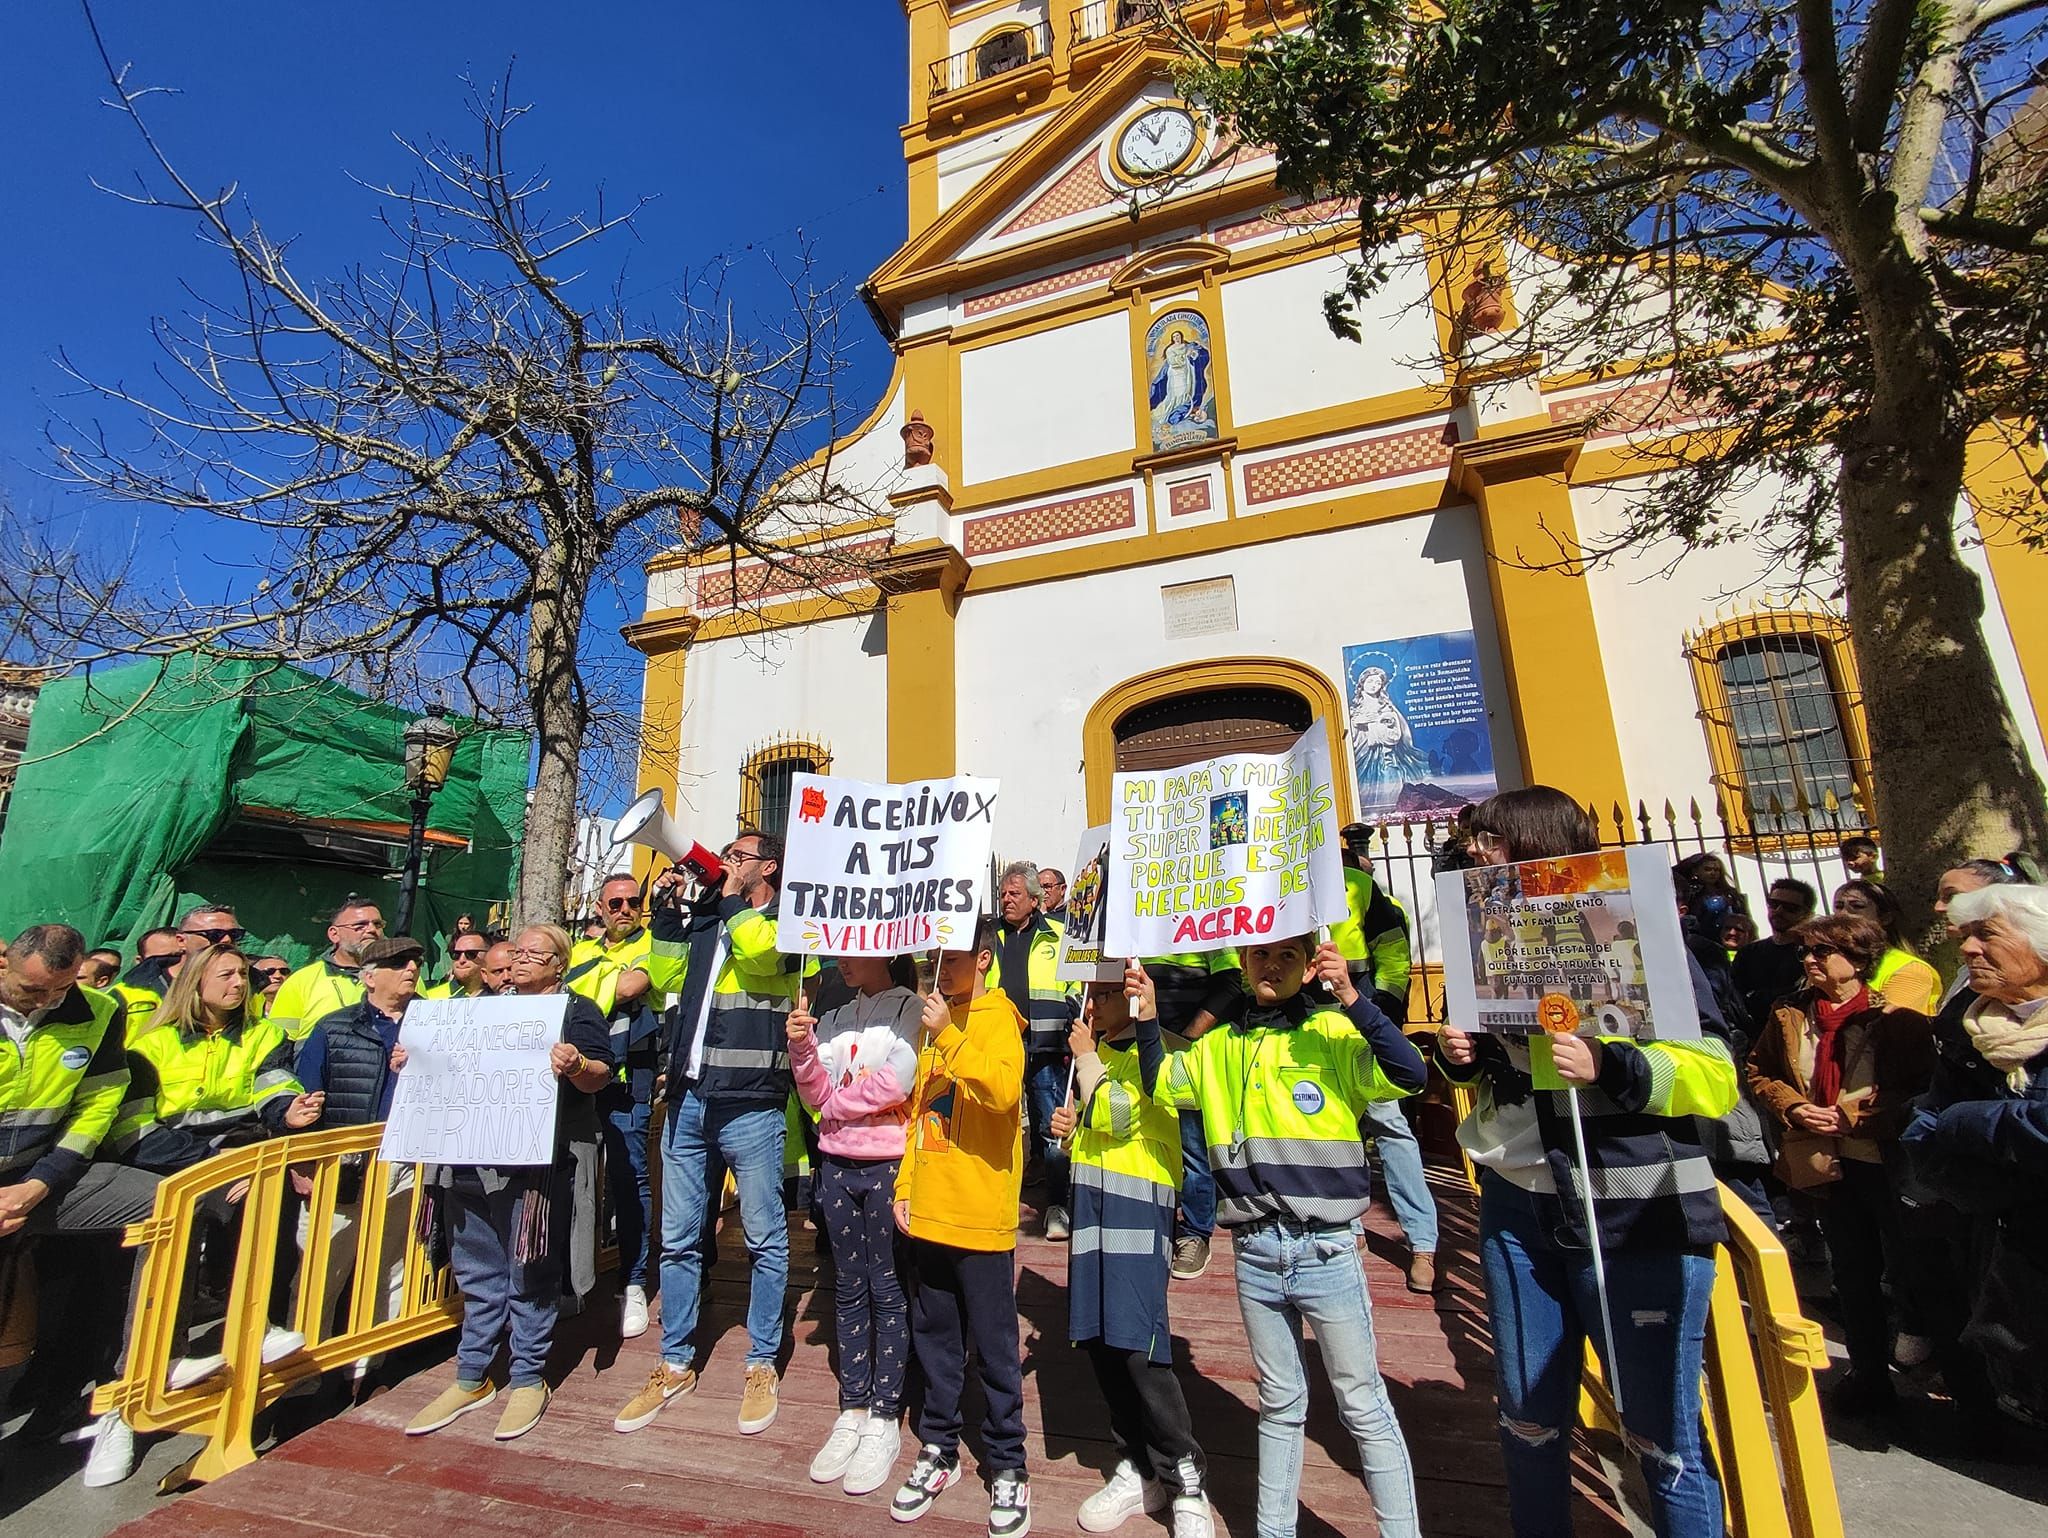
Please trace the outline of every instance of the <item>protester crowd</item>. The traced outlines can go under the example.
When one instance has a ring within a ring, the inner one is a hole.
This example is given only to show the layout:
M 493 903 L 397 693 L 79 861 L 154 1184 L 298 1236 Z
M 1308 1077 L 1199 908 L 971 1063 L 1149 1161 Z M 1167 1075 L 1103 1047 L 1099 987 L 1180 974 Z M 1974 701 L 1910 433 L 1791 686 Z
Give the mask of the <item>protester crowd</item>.
M 1216 1228 L 1225 1229 L 1258 1400 L 1258 1532 L 1295 1532 L 1308 1391 L 1301 1325 L 1310 1326 L 1382 1532 L 1419 1533 L 1413 1464 L 1382 1373 L 1356 1237 L 1372 1195 L 1371 1148 L 1408 1245 L 1407 1286 L 1436 1287 L 1437 1215 L 1404 1101 L 1436 1070 L 1477 1100 L 1457 1136 L 1480 1174 L 1480 1266 L 1492 1332 L 1510 1515 L 1518 1535 L 1570 1532 L 1571 1434 L 1586 1343 L 1603 1356 L 1661 1535 L 1718 1535 L 1724 1500 L 1702 1428 L 1701 1369 L 1725 1181 L 1790 1241 L 1817 1227 L 1850 1357 L 1831 1395 L 1842 1414 L 1886 1413 L 1898 1371 L 1933 1364 L 1969 1425 L 1989 1439 L 2006 1417 L 2048 1418 L 2048 1224 L 2048 891 L 2011 858 L 1971 860 L 1944 874 L 1938 899 L 1961 963 L 1950 981 L 1910 944 L 1872 846 L 1841 851 L 1851 875 L 1822 917 L 1814 887 L 1787 876 L 1765 893 L 1763 936 L 1717 856 L 1681 860 L 1674 877 L 1701 1031 L 1697 1041 L 1557 1036 L 1539 1064 L 1526 1041 L 1458 1020 L 1409 1040 L 1410 922 L 1372 872 L 1367 828 L 1345 829 L 1347 916 L 1324 935 L 1262 936 L 1241 949 L 1137 958 L 1116 982 L 1061 982 L 1064 879 L 1025 861 L 1007 866 L 970 942 L 919 974 L 912 957 L 813 960 L 779 948 L 782 841 L 752 829 L 730 841 L 715 879 L 611 877 L 581 940 L 552 924 L 448 936 L 448 977 L 426 983 L 421 942 L 387 934 L 376 904 L 352 897 L 330 916 L 327 951 L 304 967 L 253 955 L 234 911 L 203 904 L 121 952 L 55 923 L 23 930 L 0 961 L 0 1282 L 38 1237 L 47 1297 L 37 1359 L 15 1396 L 56 1432 L 86 1384 L 119 1378 L 136 1299 L 119 1230 L 149 1214 L 160 1178 L 256 1139 L 386 1120 L 406 1057 L 398 1029 L 414 999 L 569 994 L 549 1069 L 560 1081 L 553 1161 L 536 1167 L 388 1166 L 382 1193 L 350 1187 L 335 1205 L 321 1297 L 338 1299 L 355 1267 L 375 1266 L 384 1318 L 401 1307 L 403 1233 L 390 1224 L 380 1256 L 357 1253 L 365 1204 L 406 1196 L 465 1303 L 452 1380 L 405 1428 L 424 1436 L 499 1398 L 495 1362 L 508 1358 L 497 1438 L 523 1436 L 548 1410 L 545 1365 L 558 1320 L 593 1295 L 600 1169 L 619 1251 L 619 1334 L 660 1331 L 659 1361 L 613 1422 L 630 1435 L 698 1386 L 699 1309 L 729 1187 L 750 1269 L 738 1432 L 759 1435 L 776 1421 L 789 1263 L 789 1167 L 812 1157 L 811 1211 L 832 1258 L 839 1412 L 809 1474 L 915 1521 L 959 1480 L 968 1370 L 978 1380 L 989 1533 L 1014 1538 L 1032 1525 L 1014 1258 L 1027 1182 L 1043 1237 L 1069 1246 L 1069 1336 L 1090 1367 L 1119 1448 L 1115 1468 L 1078 1514 L 1087 1532 L 1167 1510 L 1177 1538 L 1213 1531 L 1203 1451 L 1171 1354 L 1171 1284 L 1205 1273 Z M 1595 850 L 1598 829 L 1569 795 L 1532 786 L 1467 809 L 1444 860 L 1493 866 Z M 223 1294 L 241 1235 L 240 1190 L 202 1202 L 177 1316 L 183 1329 Z M 301 1201 L 285 1224 L 262 1359 L 280 1363 L 306 1345 L 288 1323 L 313 1214 Z M 114 1410 L 93 1423 L 85 1483 L 112 1484 L 134 1469 L 134 1432 Z M 195 1347 L 170 1366 L 171 1388 L 201 1385 L 228 1363 Z

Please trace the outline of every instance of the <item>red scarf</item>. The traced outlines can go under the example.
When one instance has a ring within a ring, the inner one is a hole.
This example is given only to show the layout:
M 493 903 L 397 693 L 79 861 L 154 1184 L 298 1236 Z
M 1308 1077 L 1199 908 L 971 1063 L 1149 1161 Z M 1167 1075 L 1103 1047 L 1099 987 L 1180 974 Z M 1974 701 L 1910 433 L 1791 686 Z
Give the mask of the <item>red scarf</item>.
M 1812 1104 L 1825 1107 L 1835 1103 L 1842 1089 L 1843 1072 L 1840 1033 L 1845 1022 L 1868 1007 L 1869 997 L 1867 988 L 1860 988 L 1850 999 L 1837 1003 L 1822 997 L 1816 999 L 1816 1018 L 1818 1029 L 1808 1098 Z

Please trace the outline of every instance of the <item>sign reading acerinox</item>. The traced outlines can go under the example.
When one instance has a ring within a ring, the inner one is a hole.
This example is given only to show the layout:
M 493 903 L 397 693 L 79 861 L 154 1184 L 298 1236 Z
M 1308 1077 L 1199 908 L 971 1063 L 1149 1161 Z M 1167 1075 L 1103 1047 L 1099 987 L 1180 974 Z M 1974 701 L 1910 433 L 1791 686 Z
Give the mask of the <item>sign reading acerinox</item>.
M 783 949 L 801 954 L 882 955 L 969 944 L 984 899 L 999 782 L 964 777 L 894 784 L 803 774 L 792 778 L 792 809 L 786 832 L 779 929 Z
M 1319 720 L 1283 754 L 1227 754 L 1170 770 L 1118 773 L 1113 780 L 1111 905 L 1105 947 L 1112 956 L 1131 957 L 1224 949 L 1259 938 L 1305 934 L 1347 912 L 1337 840 L 1334 780 L 1326 731 Z

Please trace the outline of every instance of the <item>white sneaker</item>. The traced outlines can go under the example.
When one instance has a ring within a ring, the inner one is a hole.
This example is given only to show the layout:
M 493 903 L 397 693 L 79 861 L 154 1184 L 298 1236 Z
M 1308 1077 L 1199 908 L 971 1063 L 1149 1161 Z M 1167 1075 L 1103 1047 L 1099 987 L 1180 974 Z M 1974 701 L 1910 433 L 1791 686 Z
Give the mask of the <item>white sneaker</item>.
M 862 1432 L 868 1420 L 868 1410 L 862 1408 L 843 1410 L 838 1414 L 828 1438 L 810 1464 L 809 1477 L 813 1482 L 827 1483 L 840 1479 L 850 1464 L 858 1448 Z
M 857 1496 L 871 1493 L 883 1487 L 889 1480 L 900 1454 L 902 1436 L 900 1422 L 893 1417 L 879 1417 L 870 1413 L 861 1430 L 857 1448 L 846 1468 L 841 1487 L 844 1493 Z
M 1079 1510 L 1079 1524 L 1086 1532 L 1107 1533 L 1115 1530 L 1131 1517 L 1141 1512 L 1156 1513 L 1167 1505 L 1169 1493 L 1160 1482 L 1142 1476 L 1132 1460 L 1121 1459 L 1103 1489 L 1083 1502 Z
M 169 1389 L 174 1392 L 194 1387 L 221 1372 L 227 1366 L 224 1354 L 215 1353 L 203 1356 L 178 1358 L 171 1363 L 167 1380 Z
M 625 1291 L 621 1327 L 621 1336 L 626 1339 L 636 1338 L 646 1333 L 650 1325 L 648 1302 L 645 1288 L 638 1286 L 628 1286 Z
M 272 1325 L 266 1332 L 261 1347 L 261 1360 L 266 1365 L 272 1365 L 303 1350 L 306 1343 L 303 1333 Z
M 1204 1496 L 1174 1496 L 1172 1504 L 1172 1538 L 1214 1538 L 1213 1518 L 1208 1504 Z
M 133 1430 L 116 1410 L 101 1415 L 95 1426 L 91 1449 L 84 1468 L 81 1482 L 85 1488 L 99 1488 L 121 1483 L 133 1473 L 137 1459 Z

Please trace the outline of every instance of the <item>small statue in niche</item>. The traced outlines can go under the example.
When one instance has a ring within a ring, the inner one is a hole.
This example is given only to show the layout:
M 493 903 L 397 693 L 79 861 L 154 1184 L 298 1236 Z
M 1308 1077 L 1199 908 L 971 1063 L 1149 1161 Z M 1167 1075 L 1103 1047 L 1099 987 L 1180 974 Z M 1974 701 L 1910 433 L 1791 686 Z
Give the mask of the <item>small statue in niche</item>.
M 921 410 L 913 410 L 909 420 L 900 432 L 904 445 L 904 466 L 907 470 L 932 464 L 935 435 L 933 428 L 928 424 Z

